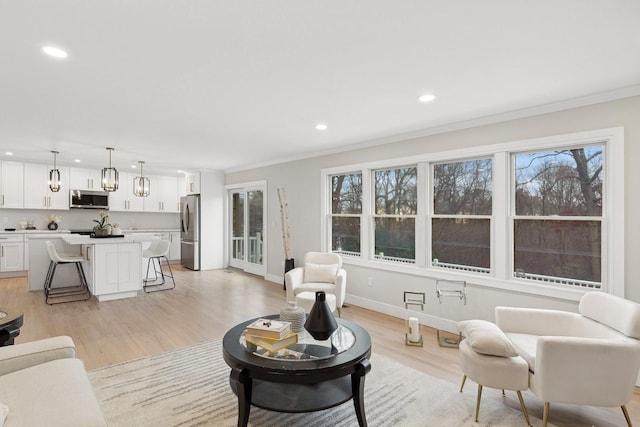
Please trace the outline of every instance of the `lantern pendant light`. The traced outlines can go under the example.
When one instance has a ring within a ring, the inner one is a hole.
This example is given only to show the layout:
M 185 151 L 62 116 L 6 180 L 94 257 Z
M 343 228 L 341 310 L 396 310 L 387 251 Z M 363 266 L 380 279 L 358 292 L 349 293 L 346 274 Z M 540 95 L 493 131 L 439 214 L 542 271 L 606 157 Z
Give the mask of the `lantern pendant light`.
M 51 151 L 54 156 L 53 168 L 49 172 L 49 176 L 48 185 L 51 192 L 57 192 L 60 190 L 61 186 L 60 172 L 57 168 L 56 163 L 56 158 L 59 151 Z
M 143 176 L 143 167 L 144 161 L 137 161 L 140 165 L 140 176 L 134 177 L 133 182 L 133 192 L 135 196 L 140 197 L 145 197 L 149 196 L 150 192 L 150 178 Z
M 101 174 L 102 182 L 102 187 L 105 191 L 109 192 L 113 192 L 117 190 L 119 185 L 118 172 L 116 168 L 112 167 L 111 160 L 111 152 L 115 149 L 108 147 L 106 148 L 109 152 L 109 167 L 102 168 L 102 176 Z

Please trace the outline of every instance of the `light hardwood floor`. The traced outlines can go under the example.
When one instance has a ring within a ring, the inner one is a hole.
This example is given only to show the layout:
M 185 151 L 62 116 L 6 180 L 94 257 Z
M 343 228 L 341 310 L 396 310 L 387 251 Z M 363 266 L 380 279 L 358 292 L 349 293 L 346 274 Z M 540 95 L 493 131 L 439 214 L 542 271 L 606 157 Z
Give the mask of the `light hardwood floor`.
M 219 270 L 195 272 L 175 266 L 177 286 L 175 290 L 140 295 L 139 297 L 100 303 L 93 299 L 89 301 L 47 306 L 42 292 L 27 292 L 27 278 L 0 279 L 0 306 L 24 312 L 24 325 L 16 342 L 26 342 L 57 335 L 70 335 L 77 344 L 79 356 L 89 370 L 222 337 L 229 328 L 246 319 L 278 312 L 285 304 L 285 294 L 281 286 L 235 270 Z M 382 354 L 422 372 L 451 382 L 459 386 L 462 375 L 458 363 L 458 349 L 439 347 L 434 329 L 422 327 L 424 347 L 411 347 L 404 344 L 405 321 L 350 305 L 342 310 L 342 317 L 360 324 L 368 330 L 372 338 L 374 352 Z M 600 408 L 552 404 L 550 421 L 558 426 L 620 426 L 626 425 L 620 408 Z M 509 392 L 503 398 L 499 390 L 485 389 L 483 398 L 503 399 L 506 405 L 520 411 L 520 406 L 515 393 Z M 640 391 L 637 387 L 628 408 L 633 422 L 640 425 Z M 528 392 L 524 396 L 527 407 L 537 418 L 542 418 L 542 405 L 534 395 Z M 476 384 L 468 381 L 464 391 L 475 393 Z

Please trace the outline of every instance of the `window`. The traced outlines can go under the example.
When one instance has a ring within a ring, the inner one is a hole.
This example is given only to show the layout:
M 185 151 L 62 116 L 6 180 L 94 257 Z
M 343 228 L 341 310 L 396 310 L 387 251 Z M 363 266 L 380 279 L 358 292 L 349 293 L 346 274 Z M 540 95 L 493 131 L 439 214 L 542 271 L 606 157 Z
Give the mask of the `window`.
M 433 166 L 433 214 L 431 220 L 431 236 L 432 266 L 435 267 L 483 273 L 490 273 L 491 261 L 491 225 L 492 203 L 492 159 L 472 160 L 437 164 Z
M 625 251 L 624 188 L 624 128 L 606 129 L 434 153 L 394 160 L 390 159 L 323 170 L 324 211 L 327 219 L 322 225 L 324 236 L 323 249 L 343 253 L 345 263 L 441 279 L 465 280 L 478 285 L 577 300 L 585 290 L 598 289 L 620 295 L 624 294 Z
M 577 286 L 599 288 L 602 280 L 602 220 L 604 176 L 603 171 L 603 145 L 595 145 L 555 151 L 547 150 L 513 155 L 515 178 L 515 214 L 513 224 L 514 245 L 513 250 L 514 277 Z
M 392 169 L 378 170 L 373 173 L 375 185 L 374 203 L 375 207 L 373 216 L 375 229 L 374 246 L 374 258 L 407 263 L 415 263 L 415 227 L 417 211 L 417 167 L 406 167 Z
M 331 177 L 332 196 L 331 201 L 331 248 L 333 252 L 349 255 L 359 255 L 361 250 L 360 245 L 361 239 L 360 235 L 361 233 L 360 228 L 362 209 L 362 173 L 352 173 L 354 174 L 335 175 Z

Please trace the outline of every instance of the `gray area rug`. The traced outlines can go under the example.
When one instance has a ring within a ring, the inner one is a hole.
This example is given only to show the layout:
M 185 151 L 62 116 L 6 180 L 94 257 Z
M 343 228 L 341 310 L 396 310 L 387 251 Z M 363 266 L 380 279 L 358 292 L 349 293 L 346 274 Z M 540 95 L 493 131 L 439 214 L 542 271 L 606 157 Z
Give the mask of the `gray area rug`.
M 229 385 L 229 369 L 222 357 L 221 339 L 157 355 L 118 364 L 89 372 L 89 376 L 103 411 L 111 427 L 124 426 L 235 426 L 237 422 L 237 401 Z M 365 381 L 365 407 L 368 424 L 373 427 L 382 426 L 448 427 L 452 426 L 526 426 L 523 414 L 505 405 L 498 399 L 483 397 L 479 423 L 474 422 L 476 384 L 468 381 L 462 394 L 454 384 L 431 377 L 379 355 L 374 354 L 371 360 L 372 368 Z M 290 414 L 273 412 L 251 407 L 249 426 L 297 426 L 312 427 L 357 426 L 353 403 L 350 401 L 337 407 L 313 413 Z M 541 426 L 541 421 L 531 417 L 534 426 Z

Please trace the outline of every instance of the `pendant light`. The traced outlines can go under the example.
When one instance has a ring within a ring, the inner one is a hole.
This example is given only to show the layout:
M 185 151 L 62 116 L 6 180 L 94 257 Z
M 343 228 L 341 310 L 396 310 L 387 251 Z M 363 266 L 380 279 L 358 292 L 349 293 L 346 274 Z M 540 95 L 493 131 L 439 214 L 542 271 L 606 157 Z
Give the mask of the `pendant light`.
M 149 196 L 150 192 L 150 178 L 143 176 L 143 167 L 144 161 L 137 161 L 140 165 L 140 176 L 134 177 L 133 182 L 133 192 L 135 196 L 140 197 L 145 197 Z
M 61 186 L 60 172 L 57 168 L 56 163 L 56 158 L 59 151 L 51 151 L 54 156 L 53 168 L 49 172 L 49 176 L 48 185 L 51 192 L 57 192 L 60 190 Z
M 117 190 L 119 185 L 118 172 L 116 168 L 112 167 L 111 160 L 111 152 L 115 149 L 110 147 L 105 148 L 109 151 L 109 167 L 102 168 L 102 176 L 101 174 L 102 182 L 102 187 L 105 191 L 109 192 L 113 192 Z

